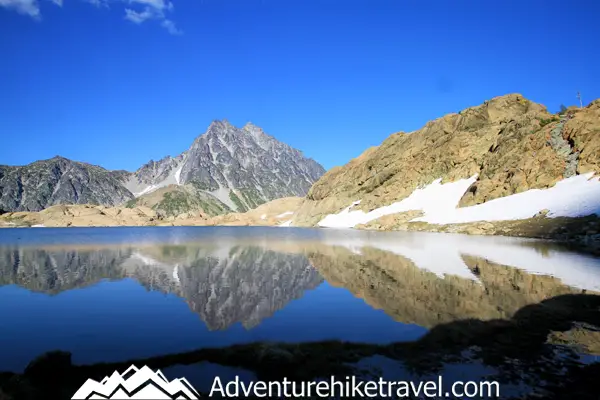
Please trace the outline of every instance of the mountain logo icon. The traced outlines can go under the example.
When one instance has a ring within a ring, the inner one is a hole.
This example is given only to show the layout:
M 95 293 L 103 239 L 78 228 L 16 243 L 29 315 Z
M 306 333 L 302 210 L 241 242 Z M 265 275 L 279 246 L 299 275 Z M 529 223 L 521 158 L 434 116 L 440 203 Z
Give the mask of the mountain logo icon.
M 160 370 L 153 371 L 149 367 L 145 366 L 140 369 L 133 365 L 121 374 L 117 370 L 109 377 L 105 377 L 100 383 L 89 378 L 73 396 L 71 400 L 103 399 L 126 400 L 132 399 L 147 400 L 192 400 L 199 399 L 201 396 L 190 384 L 185 378 L 175 379 L 170 381 L 164 376 Z

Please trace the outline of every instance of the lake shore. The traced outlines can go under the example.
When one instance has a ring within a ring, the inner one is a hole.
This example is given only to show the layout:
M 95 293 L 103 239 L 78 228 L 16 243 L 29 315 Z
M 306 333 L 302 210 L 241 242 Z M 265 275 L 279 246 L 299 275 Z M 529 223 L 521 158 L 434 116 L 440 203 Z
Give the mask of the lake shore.
M 200 213 L 194 215 L 184 214 L 177 217 L 162 218 L 152 209 L 145 207 L 126 208 L 83 205 L 55 206 L 40 212 L 19 212 L 0 215 L 0 228 L 57 227 L 93 227 L 190 226 L 265 226 L 294 227 L 290 222 L 295 212 L 296 202 L 286 199 L 277 206 L 266 206 L 244 213 L 233 213 L 210 218 Z M 438 224 L 411 221 L 421 213 L 417 211 L 412 211 L 384 216 L 365 224 L 359 224 L 354 228 L 361 230 L 453 233 L 473 235 L 523 237 L 548 240 L 564 244 L 575 249 L 595 254 L 600 254 L 600 219 L 597 215 L 575 218 L 563 217 L 549 218 L 543 213 L 527 219 L 500 221 L 482 221 L 466 223 Z

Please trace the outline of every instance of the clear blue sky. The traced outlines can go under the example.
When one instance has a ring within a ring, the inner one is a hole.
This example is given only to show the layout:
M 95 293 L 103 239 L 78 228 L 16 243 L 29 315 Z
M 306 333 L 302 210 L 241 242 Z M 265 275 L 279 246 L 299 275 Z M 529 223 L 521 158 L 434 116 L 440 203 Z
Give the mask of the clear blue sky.
M 225 118 L 239 127 L 249 120 L 328 167 L 343 164 L 396 131 L 418 129 L 429 120 L 503 94 L 518 92 L 556 112 L 560 104 L 577 104 L 576 93 L 580 89 L 585 103 L 600 97 L 600 1 L 509 0 L 505 1 L 315 0 L 171 0 L 49 0 L 1 0 L 0 15 L 0 164 L 19 165 L 59 155 L 116 169 L 134 170 L 149 160 L 181 153 L 215 119 Z

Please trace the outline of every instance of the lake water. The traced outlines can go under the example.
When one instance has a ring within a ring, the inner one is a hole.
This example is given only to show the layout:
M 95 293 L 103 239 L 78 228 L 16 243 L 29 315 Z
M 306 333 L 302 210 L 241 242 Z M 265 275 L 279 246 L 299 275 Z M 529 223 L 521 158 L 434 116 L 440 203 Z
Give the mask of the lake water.
M 70 351 L 73 365 L 116 363 L 155 358 L 167 376 L 184 374 L 199 390 L 204 390 L 214 375 L 277 376 L 277 371 L 257 365 L 255 371 L 245 360 L 199 358 L 198 362 L 162 361 L 156 357 L 210 348 L 252 349 L 259 344 L 291 354 L 284 344 L 349 342 L 371 345 L 362 358 L 352 348 L 339 356 L 339 363 L 393 378 L 416 378 L 440 374 L 451 379 L 494 377 L 502 382 L 506 393 L 517 394 L 539 388 L 530 369 L 541 366 L 568 384 L 571 368 L 582 368 L 599 360 L 600 334 L 597 303 L 600 298 L 600 259 L 540 241 L 498 237 L 481 237 L 443 234 L 245 227 L 5 229 L 0 231 L 0 370 L 20 374 L 33 359 L 52 350 Z M 335 351 L 326 344 L 318 352 Z

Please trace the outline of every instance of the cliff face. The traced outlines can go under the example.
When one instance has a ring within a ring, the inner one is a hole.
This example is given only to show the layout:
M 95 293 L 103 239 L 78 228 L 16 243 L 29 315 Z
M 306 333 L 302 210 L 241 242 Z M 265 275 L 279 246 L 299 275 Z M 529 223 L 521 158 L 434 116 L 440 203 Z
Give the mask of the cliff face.
M 422 129 L 409 133 L 398 132 L 392 135 L 379 146 L 368 150 L 344 166 L 332 169 L 313 185 L 293 222 L 297 226 L 313 226 L 328 214 L 336 213 L 360 199 L 357 209 L 368 211 L 405 199 L 416 190 L 442 178 L 441 184 L 478 176 L 459 201 L 459 207 L 471 206 L 532 189 L 549 188 L 562 179 L 589 172 L 600 173 L 600 99 L 581 109 L 571 109 L 564 115 L 552 115 L 542 105 L 534 103 L 516 93 L 492 99 L 482 105 L 464 110 L 457 114 L 450 114 L 426 124 Z

